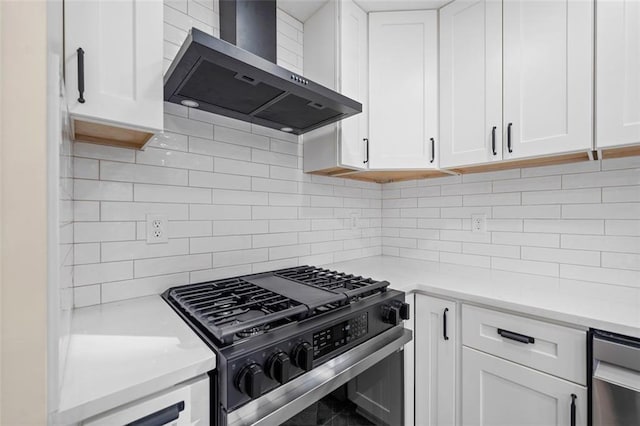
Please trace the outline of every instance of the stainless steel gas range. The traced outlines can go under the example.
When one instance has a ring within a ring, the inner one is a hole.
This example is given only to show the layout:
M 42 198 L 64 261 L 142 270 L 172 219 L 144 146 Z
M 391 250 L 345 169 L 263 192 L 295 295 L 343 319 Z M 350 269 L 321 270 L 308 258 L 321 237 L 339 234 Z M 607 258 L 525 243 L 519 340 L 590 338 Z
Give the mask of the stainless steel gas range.
M 401 424 L 403 420 L 403 346 L 411 340 L 411 332 L 403 328 L 402 321 L 409 318 L 409 305 L 404 302 L 404 293 L 388 288 L 390 283 L 309 266 L 286 269 L 171 288 L 162 296 L 218 355 L 217 369 L 211 373 L 211 417 L 214 425 L 221 426 L 252 424 L 320 425 L 341 419 L 352 424 Z

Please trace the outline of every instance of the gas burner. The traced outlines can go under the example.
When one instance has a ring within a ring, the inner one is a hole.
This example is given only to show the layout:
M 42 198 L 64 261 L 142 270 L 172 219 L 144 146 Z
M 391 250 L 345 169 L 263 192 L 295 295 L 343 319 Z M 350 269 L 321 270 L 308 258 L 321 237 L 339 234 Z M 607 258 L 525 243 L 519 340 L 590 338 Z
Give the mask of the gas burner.
M 252 327 L 241 331 L 236 333 L 237 337 L 242 338 L 252 337 L 255 336 L 263 334 L 269 329 L 268 325 L 261 325 L 263 326 Z

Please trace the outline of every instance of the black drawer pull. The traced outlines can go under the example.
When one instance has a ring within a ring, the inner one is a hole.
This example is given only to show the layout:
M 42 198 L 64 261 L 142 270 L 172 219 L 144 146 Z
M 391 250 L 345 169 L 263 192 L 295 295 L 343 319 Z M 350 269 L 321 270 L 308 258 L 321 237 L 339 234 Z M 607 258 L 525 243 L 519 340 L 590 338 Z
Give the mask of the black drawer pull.
M 363 138 L 363 140 L 366 144 L 366 158 L 363 162 L 363 164 L 367 164 L 369 161 L 369 139 L 367 138 Z
M 492 152 L 494 156 L 497 155 L 496 146 L 496 127 L 495 125 L 492 129 Z
M 82 48 L 77 48 L 77 61 L 78 83 L 78 87 L 79 95 L 78 99 L 77 99 L 79 103 L 85 103 L 85 100 L 83 96 L 84 92 L 84 52 Z
M 508 152 L 510 153 L 514 152 L 512 151 L 511 134 L 511 128 L 513 123 L 508 123 L 507 130 L 507 142 Z
M 577 397 L 575 394 L 571 394 L 571 417 L 570 422 L 571 426 L 576 426 L 576 402 Z
M 171 422 L 179 418 L 180 412 L 184 411 L 185 405 L 184 401 L 180 402 L 160 410 L 127 424 L 126 426 L 148 426 L 163 425 Z
M 449 338 L 447 334 L 447 316 L 448 308 L 445 308 L 443 312 L 443 336 L 444 340 L 449 340 Z
M 497 329 L 497 333 L 501 336 L 505 338 L 523 343 L 528 344 L 532 343 L 531 344 L 535 343 L 535 339 L 532 337 L 517 333 L 501 329 Z

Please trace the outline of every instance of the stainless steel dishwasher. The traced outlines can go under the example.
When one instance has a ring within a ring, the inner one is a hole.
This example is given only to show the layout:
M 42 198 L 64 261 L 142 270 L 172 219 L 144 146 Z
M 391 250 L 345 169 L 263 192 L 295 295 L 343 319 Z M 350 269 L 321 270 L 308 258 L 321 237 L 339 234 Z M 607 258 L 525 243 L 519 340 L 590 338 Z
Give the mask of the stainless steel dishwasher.
M 594 331 L 592 342 L 592 384 L 591 388 L 592 396 L 592 426 L 610 425 L 617 426 L 640 425 L 640 339 L 620 335 L 601 331 Z

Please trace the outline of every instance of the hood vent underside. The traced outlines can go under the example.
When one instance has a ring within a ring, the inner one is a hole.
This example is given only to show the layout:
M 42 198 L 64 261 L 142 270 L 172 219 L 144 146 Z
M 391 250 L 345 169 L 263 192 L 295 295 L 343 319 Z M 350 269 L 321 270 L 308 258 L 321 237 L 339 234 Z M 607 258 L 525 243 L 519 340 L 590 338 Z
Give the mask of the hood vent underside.
M 195 101 L 199 109 L 280 130 L 285 130 L 298 135 L 343 119 L 362 111 L 362 105 L 358 102 L 285 69 L 263 58 L 203 32 L 193 27 L 165 76 L 164 100 L 178 104 L 184 101 Z

